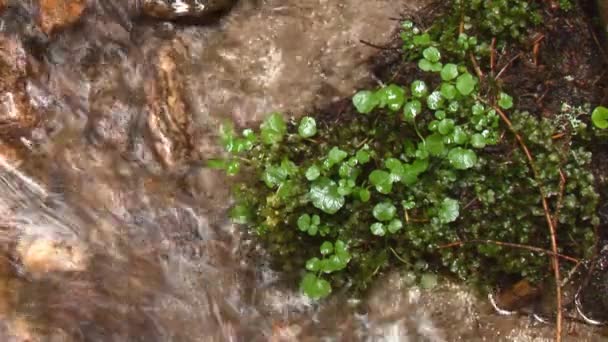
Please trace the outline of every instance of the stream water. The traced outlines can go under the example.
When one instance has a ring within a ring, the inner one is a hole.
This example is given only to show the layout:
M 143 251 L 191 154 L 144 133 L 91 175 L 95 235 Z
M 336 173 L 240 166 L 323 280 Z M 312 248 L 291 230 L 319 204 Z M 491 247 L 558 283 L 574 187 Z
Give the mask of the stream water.
M 463 287 L 445 282 L 431 292 L 419 289 L 397 273 L 384 275 L 365 298 L 347 299 L 338 294 L 322 306 L 309 301 L 293 288 L 294 281 L 267 268 L 255 246 L 244 240 L 224 216 L 230 201 L 226 177 L 203 167 L 205 159 L 217 155 L 216 132 L 220 121 L 229 117 L 242 126 L 251 125 L 273 110 L 301 115 L 352 94 L 358 86 L 374 82 L 367 63 L 377 50 L 358 41 L 387 44 L 400 16 L 412 14 L 428 2 L 415 0 L 243 0 L 219 19 L 201 26 L 135 18 L 129 1 L 90 1 L 79 22 L 49 36 L 37 26 L 37 1 L 11 1 L 0 17 L 0 242 L 0 338 L 4 341 L 498 341 L 550 341 L 553 327 L 536 324 L 526 316 L 497 317 L 487 302 Z M 575 340 L 596 340 L 588 329 L 573 325 Z

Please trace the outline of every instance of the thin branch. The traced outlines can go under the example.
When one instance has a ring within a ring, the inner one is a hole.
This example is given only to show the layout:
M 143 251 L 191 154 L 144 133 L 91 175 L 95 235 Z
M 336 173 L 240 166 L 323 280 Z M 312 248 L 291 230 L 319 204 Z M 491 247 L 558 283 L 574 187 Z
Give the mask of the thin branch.
M 514 61 L 520 57 L 521 57 L 521 53 L 519 53 L 513 57 L 499 72 L 496 76 L 496 77 L 494 78 L 499 79 L 501 76 Z
M 538 184 L 538 188 L 540 192 L 542 204 L 545 216 L 550 233 L 551 243 L 551 249 L 553 253 L 552 258 L 552 266 L 554 270 L 554 274 L 556 287 L 557 312 L 556 319 L 556 342 L 561 342 L 563 317 L 562 310 L 562 297 L 559 262 L 556 232 L 554 221 L 551 215 L 547 199 L 533 156 L 519 133 L 516 131 L 507 115 L 497 106 L 493 106 L 493 107 L 515 137 L 524 153 L 532 170 L 535 179 Z
M 483 73 L 480 68 L 473 54 L 471 53 L 470 52 L 469 56 L 472 63 L 475 71 L 480 80 L 483 79 Z
M 383 46 L 372 43 L 365 40 L 360 39 L 359 42 L 365 45 L 372 47 L 376 49 L 383 50 L 400 50 L 400 48 L 399 47 Z
M 495 67 L 495 59 L 496 61 L 495 54 L 496 39 L 497 38 L 493 37 L 491 42 L 491 46 L 490 48 L 491 52 L 490 61 L 490 65 L 491 75 L 494 75 Z
M 548 255 L 552 256 L 556 256 L 565 260 L 578 264 L 580 263 L 580 260 L 573 257 L 557 253 L 541 248 L 533 246 L 514 243 L 504 242 L 492 240 L 476 239 L 470 240 L 453 242 L 448 244 L 442 245 L 438 247 L 440 249 L 456 247 L 460 247 L 466 244 L 492 244 L 500 246 L 527 250 Z

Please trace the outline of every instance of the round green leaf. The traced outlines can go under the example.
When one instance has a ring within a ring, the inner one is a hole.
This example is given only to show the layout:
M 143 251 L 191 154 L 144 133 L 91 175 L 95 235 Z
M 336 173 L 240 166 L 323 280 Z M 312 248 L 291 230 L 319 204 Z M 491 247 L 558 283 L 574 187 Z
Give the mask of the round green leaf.
M 416 117 L 418 115 L 421 113 L 422 107 L 421 103 L 417 100 L 414 100 L 407 102 L 404 107 L 404 119 L 407 121 L 413 121 Z
M 388 221 L 394 218 L 394 217 L 396 213 L 396 207 L 390 202 L 381 202 L 383 203 L 378 203 L 373 209 L 373 215 L 377 220 L 382 221 Z
M 312 181 L 316 179 L 320 176 L 321 172 L 321 171 L 318 166 L 314 165 L 311 165 L 307 170 L 305 174 L 305 178 L 306 176 L 307 180 Z
M 505 109 L 509 109 L 513 107 L 513 98 L 507 94 L 503 92 L 502 91 L 499 95 L 498 104 L 501 108 Z
M 317 128 L 315 119 L 307 116 L 302 118 L 299 125 L 298 130 L 299 135 L 304 138 L 308 138 L 314 136 L 317 132 Z
M 320 269 L 321 262 L 317 257 L 313 257 L 307 261 L 305 266 L 306 270 L 313 272 L 319 271 Z
M 455 86 L 449 83 L 442 83 L 440 90 L 442 96 L 447 99 L 450 100 L 454 99 L 456 97 L 457 91 Z
M 486 145 L 486 141 L 483 135 L 478 133 L 471 135 L 471 145 L 475 148 L 481 149 L 485 147 Z
M 601 129 L 605 129 L 608 128 L 608 108 L 607 108 L 603 106 L 598 106 L 593 110 L 592 115 L 592 121 L 595 126 Z
M 317 300 L 328 296 L 332 292 L 331 285 L 326 280 L 319 278 L 313 273 L 307 273 L 303 278 L 300 284 L 300 289 L 304 294 L 312 299 Z
M 428 60 L 423 58 L 419 60 L 418 65 L 419 68 L 424 71 L 432 71 L 433 67 L 433 63 Z
M 432 63 L 430 66 L 430 71 L 435 72 L 440 72 L 442 70 L 442 66 L 443 66 L 441 62 L 435 62 L 437 63 Z
M 370 159 L 370 153 L 364 150 L 358 150 L 355 156 L 358 162 L 362 164 L 366 164 Z
M 404 89 L 394 84 L 390 84 L 384 88 L 382 93 L 384 97 L 383 102 L 387 105 L 390 110 L 394 111 L 398 111 L 402 106 L 405 100 L 405 93 Z
M 426 96 L 428 92 L 428 88 L 425 82 L 420 80 L 416 80 L 411 83 L 411 88 L 412 96 L 419 98 Z
M 269 145 L 278 143 L 282 141 L 284 136 L 287 131 L 287 127 L 282 115 L 283 114 L 277 113 L 272 113 L 260 126 L 262 142 Z
M 391 192 L 392 188 L 392 181 L 389 173 L 383 170 L 374 170 L 369 174 L 369 179 L 372 185 L 374 185 L 377 191 L 383 194 L 387 194 Z
M 460 147 L 456 147 L 451 150 L 448 154 L 448 159 L 453 167 L 457 169 L 462 170 L 468 169 L 474 166 L 477 162 L 477 156 L 473 150 L 465 149 Z
M 440 91 L 433 91 L 427 98 L 427 104 L 428 108 L 432 110 L 436 110 L 442 107 L 443 107 L 443 103 L 444 101 Z
M 334 147 L 329 151 L 327 159 L 328 165 L 327 163 L 328 168 L 333 166 L 334 165 L 339 163 L 345 159 L 348 155 L 347 152 L 344 151 L 337 147 Z
M 438 213 L 438 217 L 441 223 L 447 223 L 454 222 L 459 216 L 459 210 L 460 206 L 458 201 L 450 198 L 445 198 L 440 205 Z
M 468 140 L 468 135 L 465 131 L 461 126 L 456 126 L 453 131 L 452 135 L 452 139 L 454 143 L 460 145 L 464 145 Z
M 371 194 L 369 190 L 364 188 L 363 188 L 358 191 L 359 196 L 360 200 L 365 203 L 366 202 L 367 202 L 370 200 Z
M 364 91 L 360 91 L 354 95 L 352 100 L 353 104 L 358 112 L 362 114 L 366 114 L 371 112 L 378 104 L 378 101 L 373 91 L 366 90 L 362 90 Z
M 429 47 L 424 50 L 423 49 L 423 54 L 424 58 L 433 63 L 437 62 L 440 60 L 441 56 L 440 52 L 437 48 L 433 47 Z
M 466 96 L 472 93 L 475 87 L 476 83 L 476 81 L 473 76 L 469 73 L 465 73 L 457 77 L 456 83 L 456 87 L 461 94 L 465 96 Z
M 438 132 L 443 135 L 446 135 L 452 132 L 455 126 L 455 123 L 453 119 L 442 119 L 438 124 L 437 129 L 438 127 Z
M 324 177 L 322 177 L 315 181 L 312 186 L 309 193 L 313 206 L 329 214 L 335 214 L 344 205 L 345 201 L 344 196 L 340 195 L 338 191 L 338 187 L 334 181 Z
M 387 233 L 383 224 L 379 222 L 375 222 L 377 223 L 373 223 L 370 227 L 370 229 L 373 235 L 379 236 L 383 236 Z
M 332 243 L 328 241 L 324 241 L 320 247 L 320 253 L 323 255 L 327 255 L 332 253 L 333 251 L 333 245 Z
M 426 148 L 429 153 L 430 154 L 434 156 L 438 156 L 443 154 L 445 150 L 445 147 L 442 136 L 438 134 L 432 134 L 425 139 L 426 147 Z
M 458 75 L 458 70 L 457 65 L 450 63 L 444 65 L 441 71 L 441 78 L 445 81 L 449 81 L 455 79 Z
M 309 228 L 311 224 L 311 218 L 309 214 L 303 214 L 298 218 L 297 223 L 297 225 L 300 231 L 307 231 Z
M 393 234 L 402 229 L 403 225 L 402 221 L 398 219 L 393 219 L 388 225 L 388 231 Z

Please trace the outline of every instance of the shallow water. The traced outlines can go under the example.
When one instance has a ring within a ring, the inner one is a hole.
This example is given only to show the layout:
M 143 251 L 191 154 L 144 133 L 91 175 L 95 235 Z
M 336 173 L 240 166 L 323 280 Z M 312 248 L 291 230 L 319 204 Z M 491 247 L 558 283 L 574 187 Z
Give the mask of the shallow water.
M 410 285 L 396 273 L 383 276 L 365 299 L 347 300 L 339 295 L 318 307 L 289 286 L 295 282 L 266 268 L 260 252 L 227 222 L 225 211 L 229 205 L 228 180 L 219 173 L 202 167 L 205 159 L 220 153 L 215 143 L 218 124 L 228 117 L 242 126 L 251 125 L 273 110 L 301 115 L 352 94 L 358 86 L 374 82 L 367 62 L 378 50 L 360 43 L 360 39 L 386 45 L 401 13 L 413 13 L 424 1 L 241 0 L 228 14 L 210 24 L 196 26 L 131 18 L 127 1 L 91 1 L 80 23 L 50 37 L 37 28 L 34 2 L 16 2 L 2 14 L 0 26 L 1 117 L 2 151 L 0 174 L 1 251 L 0 312 L 5 339 L 44 341 L 404 341 L 545 340 L 552 337 L 551 326 L 535 327 L 527 317 L 497 317 L 485 301 L 477 299 L 466 288 L 446 283 L 430 293 Z M 575 340 L 594 340 L 584 329 Z

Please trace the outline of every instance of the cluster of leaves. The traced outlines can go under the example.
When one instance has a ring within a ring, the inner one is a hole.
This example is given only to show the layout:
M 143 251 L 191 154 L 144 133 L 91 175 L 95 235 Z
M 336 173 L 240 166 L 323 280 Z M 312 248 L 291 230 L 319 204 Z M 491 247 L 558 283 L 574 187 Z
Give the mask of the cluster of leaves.
M 236 202 L 229 214 L 234 221 L 246 226 L 248 231 L 272 255 L 276 268 L 301 274 L 300 289 L 314 300 L 326 297 L 335 287 L 351 287 L 360 291 L 383 269 L 399 264 L 413 272 L 424 287 L 437 281 L 432 272 L 442 269 L 484 288 L 507 276 L 541 279 L 547 274 L 546 257 L 523 250 L 508 250 L 493 244 L 465 244 L 459 249 L 441 248 L 455 241 L 490 240 L 527 244 L 548 248 L 549 240 L 540 205 L 540 192 L 529 190 L 542 187 L 558 213 L 560 251 L 575 256 L 588 255 L 594 242 L 592 225 L 598 222 L 594 213 L 598 201 L 589 169 L 590 153 L 557 143 L 551 137 L 565 128 L 585 130 L 585 125 L 574 127 L 578 119 L 569 116 L 560 123 L 537 119 L 526 113 L 516 113 L 511 118 L 514 126 L 525 138 L 535 154 L 541 184 L 534 178 L 525 157 L 508 138 L 503 138 L 499 115 L 480 89 L 481 83 L 466 64 L 468 53 L 478 58 L 488 54 L 489 44 L 474 35 L 488 33 L 492 36 L 516 38 L 537 18 L 525 0 L 455 1 L 450 4 L 456 10 L 424 32 L 410 22 L 404 22 L 402 35 L 406 57 L 418 64 L 419 77 L 406 84 L 389 84 L 358 92 L 352 99 L 355 111 L 339 123 L 319 122 L 311 116 L 288 121 L 279 113 L 270 114 L 257 131 L 246 129 L 238 134 L 230 124 L 223 125 L 219 135 L 227 157 L 208 161 L 209 166 L 224 170 L 228 175 L 247 174 L 246 179 L 236 183 L 233 192 Z M 514 98 L 499 89 L 493 94 L 498 107 L 508 111 L 514 107 Z M 607 120 L 601 109 L 592 118 L 596 125 Z M 559 180 L 563 173 L 569 179 L 563 192 Z
M 401 35 L 406 58 L 419 58 L 426 47 L 433 46 L 440 47 L 452 59 L 462 63 L 470 52 L 479 59 L 490 55 L 490 43 L 488 39 L 482 39 L 478 37 L 493 37 L 498 38 L 497 47 L 502 47 L 509 40 L 523 41 L 529 28 L 541 22 L 540 13 L 534 2 L 530 2 L 526 0 L 454 0 L 447 3 L 448 8 L 440 20 L 435 20 L 430 27 L 423 29 L 417 26 L 411 21 L 405 21 L 402 25 L 402 31 Z

